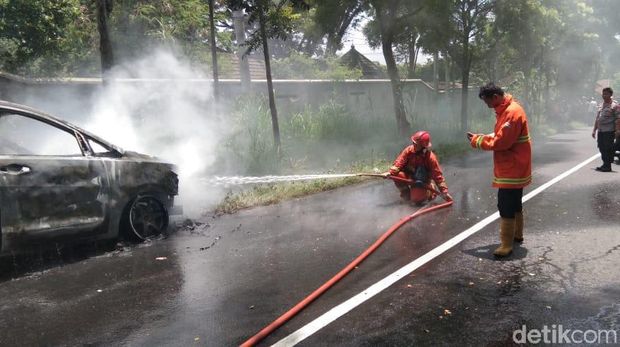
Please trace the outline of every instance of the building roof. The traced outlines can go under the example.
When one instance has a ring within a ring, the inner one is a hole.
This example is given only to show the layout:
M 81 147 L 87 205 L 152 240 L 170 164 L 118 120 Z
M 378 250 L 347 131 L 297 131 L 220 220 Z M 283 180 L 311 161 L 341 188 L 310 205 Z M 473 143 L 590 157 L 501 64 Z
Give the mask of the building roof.
M 377 79 L 386 78 L 385 74 L 379 67 L 379 66 L 366 57 L 360 53 L 355 49 L 354 45 L 352 45 L 350 50 L 346 53 L 339 59 L 340 63 L 347 66 L 352 69 L 357 68 L 362 71 L 362 78 L 369 79 Z
M 236 54 L 229 53 L 218 54 L 218 77 L 221 79 L 240 79 L 240 74 L 239 59 Z M 247 58 L 250 72 L 250 80 L 262 80 L 266 79 L 266 73 L 264 60 L 257 55 L 250 55 L 245 57 Z

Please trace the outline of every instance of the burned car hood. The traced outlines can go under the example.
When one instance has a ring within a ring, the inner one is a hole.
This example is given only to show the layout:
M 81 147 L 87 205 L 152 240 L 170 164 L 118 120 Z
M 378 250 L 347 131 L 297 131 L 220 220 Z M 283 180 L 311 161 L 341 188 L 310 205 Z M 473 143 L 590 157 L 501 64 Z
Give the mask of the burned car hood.
M 133 151 L 125 150 L 124 149 L 121 159 L 125 159 L 130 160 L 139 161 L 154 162 L 164 164 L 169 166 L 174 169 L 178 168 L 177 167 L 176 165 L 168 162 L 158 157 L 145 154 Z
M 124 151 L 122 157 L 125 158 L 135 160 L 143 160 L 148 161 L 163 162 L 161 159 L 154 156 L 149 155 L 133 151 L 125 150 Z

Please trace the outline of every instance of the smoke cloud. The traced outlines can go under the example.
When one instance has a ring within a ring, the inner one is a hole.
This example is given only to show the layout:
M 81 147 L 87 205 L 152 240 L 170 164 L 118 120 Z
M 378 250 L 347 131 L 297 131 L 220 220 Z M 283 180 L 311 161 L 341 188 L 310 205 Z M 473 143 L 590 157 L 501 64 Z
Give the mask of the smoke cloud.
M 189 65 L 168 51 L 159 49 L 139 60 L 115 68 L 110 75 L 111 82 L 104 87 L 100 94 L 95 95 L 90 120 L 84 127 L 99 136 L 125 149 L 155 156 L 177 165 L 179 169 L 180 191 L 179 199 L 184 208 L 185 215 L 194 216 L 201 212 L 198 208 L 212 205 L 221 199 L 224 193 L 199 184 L 200 174 L 216 160 L 216 149 L 228 132 L 223 117 L 216 113 L 218 108 L 214 104 L 210 81 L 203 78 L 201 72 L 192 69 Z

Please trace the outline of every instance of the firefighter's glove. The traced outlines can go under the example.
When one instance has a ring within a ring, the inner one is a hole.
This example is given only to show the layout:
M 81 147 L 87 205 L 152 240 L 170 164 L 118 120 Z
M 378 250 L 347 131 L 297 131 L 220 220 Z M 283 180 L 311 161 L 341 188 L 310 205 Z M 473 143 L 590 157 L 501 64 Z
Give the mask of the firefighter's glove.
M 441 196 L 444 200 L 449 201 L 453 201 L 453 199 L 449 193 L 448 192 L 448 188 L 445 182 L 441 182 L 438 186 L 439 190 L 440 190 Z
M 394 166 L 391 166 L 393 167 L 390 167 L 389 172 L 390 175 L 394 176 L 399 175 L 397 174 L 401 171 L 400 170 L 398 167 Z
M 446 191 L 446 192 L 441 193 L 441 197 L 446 201 L 451 202 L 449 201 L 453 201 L 453 199 L 451 195 Z

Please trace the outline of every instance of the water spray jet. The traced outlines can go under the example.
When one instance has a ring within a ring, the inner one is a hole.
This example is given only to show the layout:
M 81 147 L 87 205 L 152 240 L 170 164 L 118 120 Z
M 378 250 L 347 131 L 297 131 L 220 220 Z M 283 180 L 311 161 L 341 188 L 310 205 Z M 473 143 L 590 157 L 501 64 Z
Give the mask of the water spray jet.
M 274 175 L 264 176 L 216 176 L 212 178 L 204 178 L 200 180 L 201 183 L 214 186 L 225 185 L 225 186 L 234 185 L 286 182 L 302 181 L 322 179 L 357 177 L 373 177 L 387 179 L 404 183 L 415 185 L 413 180 L 408 179 L 381 173 L 357 173 L 355 174 L 319 174 L 297 175 L 286 175 L 278 176 Z M 425 187 L 425 189 L 429 190 L 438 195 L 442 194 L 435 189 L 430 187 Z

